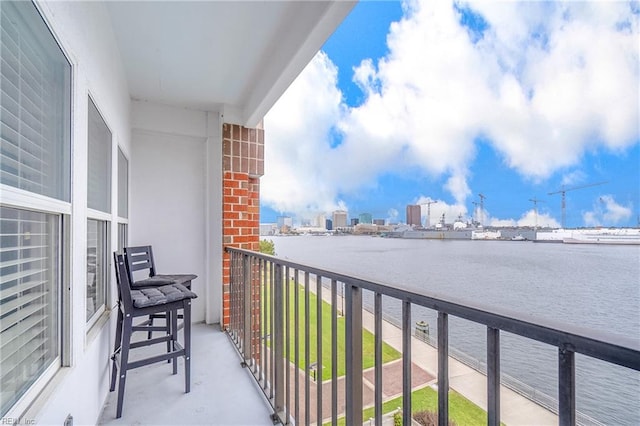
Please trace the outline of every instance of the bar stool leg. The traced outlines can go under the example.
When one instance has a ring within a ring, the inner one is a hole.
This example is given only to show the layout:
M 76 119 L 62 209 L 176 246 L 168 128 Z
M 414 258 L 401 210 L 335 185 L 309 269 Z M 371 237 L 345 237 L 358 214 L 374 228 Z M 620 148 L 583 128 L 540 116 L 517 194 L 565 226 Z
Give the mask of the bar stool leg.
M 117 403 L 117 407 L 116 418 L 120 418 L 122 414 L 124 395 L 128 365 L 128 360 L 130 345 L 132 334 L 132 317 L 129 315 L 125 315 L 123 322 L 123 330 L 120 365 L 119 380 Z
M 154 316 L 152 313 L 148 318 L 150 328 L 151 327 L 153 327 L 154 323 Z M 152 331 L 148 331 L 148 336 L 146 337 L 150 340 L 152 337 Z
M 123 315 L 119 305 L 118 307 L 118 311 L 116 329 L 115 339 L 114 346 L 114 350 L 112 356 L 112 371 L 110 387 L 110 392 L 114 391 L 115 387 L 118 370 L 116 359 L 117 353 L 119 349 L 122 345 L 122 337 Z
M 190 393 L 190 358 L 191 336 L 191 300 L 189 299 L 185 301 L 183 317 L 184 331 L 184 340 L 185 362 L 185 393 Z
M 171 333 L 171 311 L 169 310 L 167 311 L 166 311 L 164 316 L 165 318 L 165 332 L 168 337 Z M 168 338 L 167 343 L 167 353 L 170 353 L 172 350 L 172 342 Z M 167 363 L 171 363 L 171 359 L 167 359 Z
M 178 340 L 178 328 L 177 321 L 178 313 L 177 315 L 177 309 L 170 312 L 170 320 L 171 324 L 170 329 L 171 336 L 170 340 L 172 348 L 172 351 L 175 351 L 177 349 L 175 344 Z M 172 374 L 177 375 L 177 356 L 173 356 L 173 370 Z

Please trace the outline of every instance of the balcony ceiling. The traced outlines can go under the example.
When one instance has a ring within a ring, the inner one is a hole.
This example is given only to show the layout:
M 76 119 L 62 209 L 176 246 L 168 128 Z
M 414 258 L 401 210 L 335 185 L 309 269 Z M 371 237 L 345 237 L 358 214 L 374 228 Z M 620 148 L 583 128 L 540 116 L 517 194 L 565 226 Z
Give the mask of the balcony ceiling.
M 226 121 L 253 127 L 257 124 L 351 10 L 356 3 L 349 1 L 229 1 L 187 2 L 142 1 L 138 2 L 106 2 L 126 71 L 131 98 L 176 106 L 223 113 Z

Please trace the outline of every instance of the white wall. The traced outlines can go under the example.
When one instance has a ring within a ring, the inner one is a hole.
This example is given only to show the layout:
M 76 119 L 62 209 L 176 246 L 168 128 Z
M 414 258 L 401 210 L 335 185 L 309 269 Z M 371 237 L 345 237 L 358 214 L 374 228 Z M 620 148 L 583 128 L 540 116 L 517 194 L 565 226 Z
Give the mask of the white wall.
M 221 122 L 219 114 L 171 108 L 137 102 L 133 111 L 123 67 L 105 4 L 96 2 L 52 2 L 38 3 L 38 7 L 72 65 L 72 194 L 70 244 L 69 281 L 62 284 L 69 289 L 70 301 L 64 327 L 70 329 L 70 360 L 44 388 L 39 396 L 27 395 L 25 399 L 26 412 L 21 407 L 11 414 L 43 424 L 62 424 L 68 415 L 73 416 L 74 424 L 87 425 L 97 423 L 109 389 L 111 355 L 115 331 L 115 310 L 110 311 L 93 329 L 87 331 L 85 315 L 86 275 L 87 167 L 87 123 L 88 95 L 92 97 L 113 135 L 113 163 L 111 233 L 111 248 L 117 247 L 117 151 L 118 145 L 129 160 L 129 226 L 130 244 L 153 244 L 160 272 L 194 273 L 200 276 L 194 283 L 194 290 L 200 295 L 194 306 L 194 320 L 205 320 L 210 323 L 219 322 L 221 309 L 222 245 L 221 229 L 222 221 Z M 111 284 L 107 305 L 112 309 L 116 306 L 116 287 L 111 266 Z
M 222 240 L 220 235 L 221 225 L 221 152 L 219 121 L 217 114 L 136 101 L 132 105 L 132 155 L 131 164 L 130 245 L 152 245 L 158 273 L 193 273 L 199 276 L 192 284 L 192 288 L 199 296 L 193 303 L 193 321 L 219 322 L 220 317 Z
M 62 424 L 69 413 L 73 416 L 75 424 L 95 424 L 108 393 L 109 373 L 109 357 L 113 343 L 115 315 L 110 315 L 89 333 L 86 326 L 85 313 L 86 273 L 86 260 L 87 140 L 87 118 L 88 96 L 91 95 L 113 135 L 115 153 L 119 144 L 125 155 L 130 156 L 130 100 L 126 79 L 108 14 L 104 4 L 93 2 L 44 2 L 37 5 L 72 64 L 72 187 L 70 275 L 70 283 L 63 283 L 70 288 L 69 318 L 64 327 L 70 327 L 71 365 L 62 368 L 24 415 L 25 419 L 34 419 L 40 424 Z M 110 218 L 112 223 L 111 246 L 116 247 L 117 238 L 114 214 Z M 108 306 L 115 306 L 115 284 L 112 278 Z M 117 199 L 117 186 L 114 186 L 113 199 Z M 112 211 L 117 213 L 117 206 L 114 201 Z M 114 157 L 114 174 L 117 157 Z
M 139 131 L 135 130 L 133 135 L 131 187 L 132 201 L 129 245 L 153 245 L 157 273 L 193 273 L 200 277 L 192 282 L 192 289 L 196 294 L 203 295 L 205 247 L 205 198 L 204 193 L 205 139 Z M 204 298 L 200 297 L 192 305 L 193 321 L 204 321 Z

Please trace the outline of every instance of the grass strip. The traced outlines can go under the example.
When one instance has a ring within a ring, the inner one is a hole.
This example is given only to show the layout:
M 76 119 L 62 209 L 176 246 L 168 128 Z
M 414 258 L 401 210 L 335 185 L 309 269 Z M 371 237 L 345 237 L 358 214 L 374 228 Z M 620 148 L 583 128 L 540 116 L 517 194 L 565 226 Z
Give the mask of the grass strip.
M 331 305 L 322 300 L 321 316 L 322 322 L 322 380 L 331 379 L 332 363 L 332 354 Z M 317 326 L 318 314 L 316 293 L 309 292 L 309 365 L 317 363 L 318 354 L 317 345 Z M 306 369 L 305 348 L 305 293 L 304 285 L 298 285 L 298 296 L 299 300 L 298 313 L 299 368 Z M 338 377 L 345 375 L 345 356 L 346 352 L 345 333 L 345 319 L 342 315 L 337 320 L 337 367 Z M 294 332 L 296 328 L 294 299 L 296 286 L 292 283 L 289 287 L 289 303 L 288 307 L 290 336 L 288 343 L 290 352 L 289 359 L 291 363 L 295 360 L 295 345 Z M 363 343 L 363 369 L 374 367 L 374 356 L 375 336 L 364 328 L 362 337 Z M 382 350 L 383 364 L 400 358 L 402 354 L 383 341 Z M 268 318 L 270 305 L 269 300 L 270 295 L 267 286 L 263 290 L 264 309 L 266 309 Z M 317 288 L 313 283 L 313 289 Z
M 487 424 L 487 413 L 479 407 L 455 391 L 450 390 L 449 395 L 449 418 L 459 426 L 471 426 Z M 427 411 L 437 412 L 437 392 L 430 387 L 425 387 L 412 392 L 412 412 Z M 403 397 L 397 397 L 383 403 L 383 414 L 391 413 L 402 407 L 403 401 Z M 363 410 L 363 419 L 365 422 L 375 416 L 375 411 L 374 406 Z M 338 425 L 346 425 L 346 419 L 343 417 L 338 420 Z M 324 424 L 330 425 L 331 421 Z

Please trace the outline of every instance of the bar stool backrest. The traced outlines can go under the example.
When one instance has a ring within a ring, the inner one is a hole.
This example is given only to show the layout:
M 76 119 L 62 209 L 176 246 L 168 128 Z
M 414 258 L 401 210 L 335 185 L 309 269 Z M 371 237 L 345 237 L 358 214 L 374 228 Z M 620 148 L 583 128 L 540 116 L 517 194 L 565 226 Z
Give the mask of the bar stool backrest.
M 114 263 L 116 266 L 115 270 L 119 299 L 123 307 L 125 312 L 130 312 L 133 307 L 133 303 L 131 295 L 131 291 L 130 282 L 124 255 L 114 252 Z
M 133 275 L 135 271 L 148 270 L 148 277 L 152 277 L 156 275 L 155 267 L 152 248 L 150 245 L 145 246 L 124 247 L 124 256 L 129 276 L 129 281 L 134 282 L 135 280 Z

